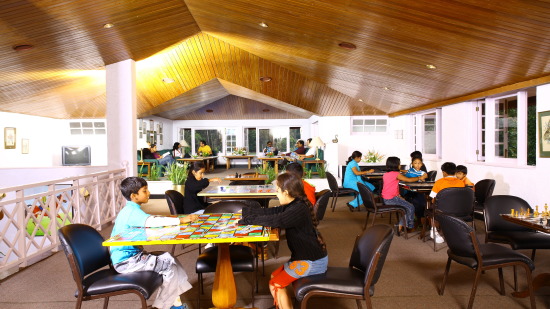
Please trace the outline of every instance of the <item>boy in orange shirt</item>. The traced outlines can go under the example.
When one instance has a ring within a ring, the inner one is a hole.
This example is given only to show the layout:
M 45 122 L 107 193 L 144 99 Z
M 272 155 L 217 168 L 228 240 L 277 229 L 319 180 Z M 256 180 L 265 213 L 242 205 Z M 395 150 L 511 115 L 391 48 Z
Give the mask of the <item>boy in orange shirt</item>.
M 464 182 L 455 176 L 457 169 L 456 165 L 451 162 L 445 162 L 441 167 L 443 177 L 435 182 L 431 192 L 430 197 L 435 200 L 437 193 L 446 188 L 455 187 L 465 187 Z M 438 233 L 434 226 L 434 222 L 432 222 L 432 229 L 430 233 L 430 236 L 435 239 L 435 243 L 441 243 L 445 241 Z

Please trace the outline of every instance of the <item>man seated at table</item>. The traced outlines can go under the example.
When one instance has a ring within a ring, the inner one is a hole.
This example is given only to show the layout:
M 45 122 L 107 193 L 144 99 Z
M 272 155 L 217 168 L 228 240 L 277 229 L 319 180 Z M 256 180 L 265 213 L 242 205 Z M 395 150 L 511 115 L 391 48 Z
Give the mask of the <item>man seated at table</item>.
M 272 141 L 268 141 L 266 144 L 266 146 L 263 150 L 264 155 L 272 154 L 273 155 L 277 155 L 278 153 L 278 149 L 274 146 L 273 145 Z
M 312 139 L 310 138 L 309 137 L 307 144 L 309 148 L 306 148 L 306 153 L 302 155 L 300 153 L 298 156 L 298 160 L 303 160 L 307 158 L 314 158 L 316 154 L 317 148 L 318 147 L 312 147 L 308 145 L 310 144 Z
M 202 140 L 201 139 L 199 148 L 197 151 L 198 155 L 203 156 L 212 156 L 212 154 L 213 154 L 210 146 L 206 144 L 206 141 Z
M 444 162 L 441 167 L 443 177 L 435 182 L 430 193 L 430 196 L 434 203 L 438 192 L 446 188 L 455 187 L 465 187 L 464 182 L 455 176 L 457 169 L 455 163 L 449 162 Z M 439 235 L 434 226 L 432 221 L 432 226 L 431 237 L 436 239 L 434 240 L 439 243 L 443 242 L 443 238 Z
M 179 261 L 167 252 L 160 254 L 151 254 L 136 246 L 111 246 L 110 250 L 111 260 L 115 270 L 120 273 L 129 273 L 141 271 L 155 271 L 163 276 L 163 282 L 158 291 L 153 307 L 161 309 L 182 309 L 187 308 L 187 304 L 182 304 L 180 297 L 181 294 L 192 288 L 188 281 L 188 277 Z M 117 216 L 111 235 L 115 236 L 132 227 L 152 227 L 175 226 L 197 220 L 198 215 L 190 215 L 183 217 L 167 217 L 150 215 L 141 210 L 141 205 L 148 202 L 150 195 L 147 182 L 143 178 L 137 177 L 128 177 L 121 182 L 121 193 L 127 199 L 127 203 Z
M 285 154 L 288 156 L 293 156 L 294 153 L 294 156 L 301 155 L 305 155 L 306 153 L 306 149 L 304 146 L 304 141 L 302 140 L 298 140 L 295 145 L 296 147 L 293 152 Z

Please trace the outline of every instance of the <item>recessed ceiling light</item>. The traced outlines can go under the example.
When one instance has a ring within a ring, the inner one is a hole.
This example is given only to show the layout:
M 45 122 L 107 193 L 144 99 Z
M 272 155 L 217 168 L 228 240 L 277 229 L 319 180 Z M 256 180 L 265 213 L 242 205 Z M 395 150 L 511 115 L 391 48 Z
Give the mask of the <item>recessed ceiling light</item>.
M 162 79 L 163 82 L 168 83 L 173 83 L 174 81 L 174 79 L 166 77 Z
M 265 112 L 269 112 L 271 110 L 267 109 L 264 109 L 261 111 Z
M 107 23 L 103 25 L 103 28 L 108 29 L 114 27 L 114 24 L 110 23 Z
M 358 99 L 359 102 L 363 102 L 363 100 L 362 99 Z
M 427 68 L 432 70 L 436 69 L 436 66 L 431 64 L 427 64 L 426 67 Z
M 211 109 L 207 109 L 206 111 L 207 113 L 211 113 L 214 111 Z
M 356 45 L 352 43 L 348 42 L 342 42 L 338 44 L 339 47 L 340 45 L 340 47 L 345 49 L 352 50 L 356 49 Z
M 386 91 L 391 90 L 389 89 L 391 88 L 387 87 L 382 88 Z
M 269 82 L 273 79 L 270 77 L 266 76 L 262 76 L 261 78 L 260 76 L 260 81 L 265 82 Z
M 259 25 L 260 26 L 264 28 L 270 27 L 267 25 L 269 24 L 263 23 L 265 22 L 260 22 Z
M 23 44 L 19 45 L 13 46 L 13 49 L 16 51 L 23 51 L 32 49 L 35 46 L 28 44 Z

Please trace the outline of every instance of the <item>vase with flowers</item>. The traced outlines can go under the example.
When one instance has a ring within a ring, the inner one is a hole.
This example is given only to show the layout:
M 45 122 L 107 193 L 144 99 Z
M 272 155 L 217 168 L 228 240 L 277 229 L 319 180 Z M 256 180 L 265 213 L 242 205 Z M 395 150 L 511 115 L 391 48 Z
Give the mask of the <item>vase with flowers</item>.
M 376 163 L 380 162 L 384 159 L 385 155 L 380 153 L 377 151 L 373 150 L 369 150 L 363 157 L 364 157 L 363 162 L 370 163 Z

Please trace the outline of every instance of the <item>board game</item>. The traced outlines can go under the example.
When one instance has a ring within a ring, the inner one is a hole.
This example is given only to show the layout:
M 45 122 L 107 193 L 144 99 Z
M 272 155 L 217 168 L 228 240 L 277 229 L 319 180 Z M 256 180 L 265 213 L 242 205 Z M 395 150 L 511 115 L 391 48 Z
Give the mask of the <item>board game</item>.
M 224 214 L 201 214 L 195 222 L 177 226 L 173 226 L 153 228 L 131 228 L 120 233 L 106 240 L 102 245 L 106 246 L 137 245 L 167 244 L 190 243 L 216 243 L 269 241 L 271 229 L 267 227 L 252 225 L 236 225 L 242 216 L 240 213 L 226 213 Z

